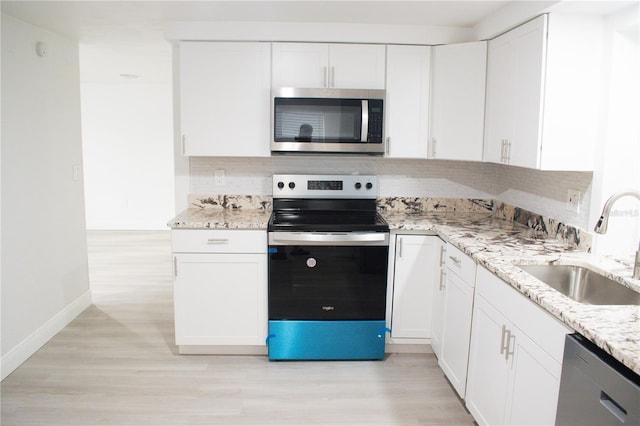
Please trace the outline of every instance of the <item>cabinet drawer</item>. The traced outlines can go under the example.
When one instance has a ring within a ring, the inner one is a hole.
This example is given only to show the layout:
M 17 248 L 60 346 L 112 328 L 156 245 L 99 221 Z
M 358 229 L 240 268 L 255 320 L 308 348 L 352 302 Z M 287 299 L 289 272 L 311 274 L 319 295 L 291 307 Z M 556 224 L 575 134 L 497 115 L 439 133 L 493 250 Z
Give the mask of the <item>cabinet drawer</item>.
M 267 235 L 266 231 L 258 230 L 172 230 L 172 252 L 178 252 L 201 253 L 266 253 L 267 249 Z
M 448 242 L 446 250 L 445 264 L 448 270 L 456 274 L 466 283 L 473 286 L 475 282 L 476 264 L 473 259 Z

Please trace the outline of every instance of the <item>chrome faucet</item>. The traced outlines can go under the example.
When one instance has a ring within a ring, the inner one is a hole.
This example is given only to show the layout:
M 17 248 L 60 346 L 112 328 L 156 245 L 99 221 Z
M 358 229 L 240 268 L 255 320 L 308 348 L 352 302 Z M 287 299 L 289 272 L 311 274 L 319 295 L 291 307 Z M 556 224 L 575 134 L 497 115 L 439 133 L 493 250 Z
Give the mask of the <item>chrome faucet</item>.
M 595 233 L 604 234 L 607 232 L 609 216 L 612 208 L 616 201 L 622 197 L 627 196 L 633 196 L 640 200 L 640 191 L 623 191 L 614 194 L 606 201 L 601 215 L 594 229 Z M 640 243 L 636 253 L 633 272 L 633 279 L 640 279 Z

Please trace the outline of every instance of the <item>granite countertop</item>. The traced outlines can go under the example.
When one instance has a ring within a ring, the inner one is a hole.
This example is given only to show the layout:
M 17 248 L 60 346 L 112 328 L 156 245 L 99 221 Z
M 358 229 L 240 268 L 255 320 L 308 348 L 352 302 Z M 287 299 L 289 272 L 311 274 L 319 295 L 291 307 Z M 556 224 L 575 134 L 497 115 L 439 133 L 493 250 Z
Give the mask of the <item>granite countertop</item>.
M 518 268 L 516 264 L 540 264 L 574 262 L 586 262 L 603 274 L 635 290 L 640 292 L 640 280 L 632 280 L 630 267 L 605 258 L 596 258 L 588 253 L 573 249 L 561 240 L 540 237 L 535 231 L 520 224 L 499 219 L 490 214 L 452 214 L 422 213 L 412 214 L 393 212 L 384 215 L 392 231 L 427 232 L 438 235 L 460 249 L 486 268 L 495 274 L 571 328 L 583 335 L 627 366 L 636 373 L 640 375 L 640 306 L 610 306 L 581 304 L 565 296 Z
M 609 277 L 640 292 L 640 280 L 632 280 L 630 267 L 608 259 L 596 259 L 588 253 L 576 249 L 562 239 L 544 238 L 540 232 L 517 223 L 497 218 L 492 213 L 453 213 L 430 212 L 410 213 L 402 211 L 381 211 L 392 232 L 428 233 L 439 236 L 454 245 L 561 321 L 589 339 L 635 372 L 640 375 L 640 306 L 602 306 L 581 304 L 561 294 L 518 268 L 516 264 L 540 264 L 585 261 Z M 191 208 L 180 214 L 167 224 L 173 229 L 266 229 L 271 209 L 213 209 Z
M 270 210 L 262 209 L 222 209 L 200 208 L 189 208 L 178 215 L 167 224 L 171 229 L 247 229 L 266 230 L 271 212 Z

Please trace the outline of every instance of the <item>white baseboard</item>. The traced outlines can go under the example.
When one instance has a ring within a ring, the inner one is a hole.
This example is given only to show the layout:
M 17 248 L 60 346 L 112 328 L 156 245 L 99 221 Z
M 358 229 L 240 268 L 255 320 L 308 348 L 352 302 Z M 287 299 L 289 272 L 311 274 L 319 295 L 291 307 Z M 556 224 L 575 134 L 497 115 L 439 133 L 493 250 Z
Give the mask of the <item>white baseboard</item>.
M 92 304 L 91 290 L 88 290 L 59 312 L 14 348 L 1 358 L 0 363 L 1 380 L 3 380 L 31 356 L 82 312 Z
M 385 353 L 405 353 L 422 354 L 426 354 L 433 353 L 433 350 L 430 344 L 391 344 L 387 343 L 385 346 Z
M 241 345 L 212 345 L 208 346 L 204 345 L 179 345 L 178 350 L 179 354 L 184 355 L 267 355 L 267 347 L 264 345 L 259 346 Z

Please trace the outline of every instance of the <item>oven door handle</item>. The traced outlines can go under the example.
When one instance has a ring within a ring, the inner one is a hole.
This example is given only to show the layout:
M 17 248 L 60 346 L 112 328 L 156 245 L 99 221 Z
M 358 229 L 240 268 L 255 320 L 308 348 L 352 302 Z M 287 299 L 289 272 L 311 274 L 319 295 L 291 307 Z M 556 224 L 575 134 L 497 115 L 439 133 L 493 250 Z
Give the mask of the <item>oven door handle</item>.
M 325 233 L 303 232 L 271 232 L 269 235 L 269 244 L 287 244 L 302 245 L 311 243 L 330 244 L 336 244 L 349 245 L 353 243 L 369 244 L 388 244 L 388 233 L 379 232 L 375 233 L 370 232 L 366 233 L 349 232 L 347 233 Z

